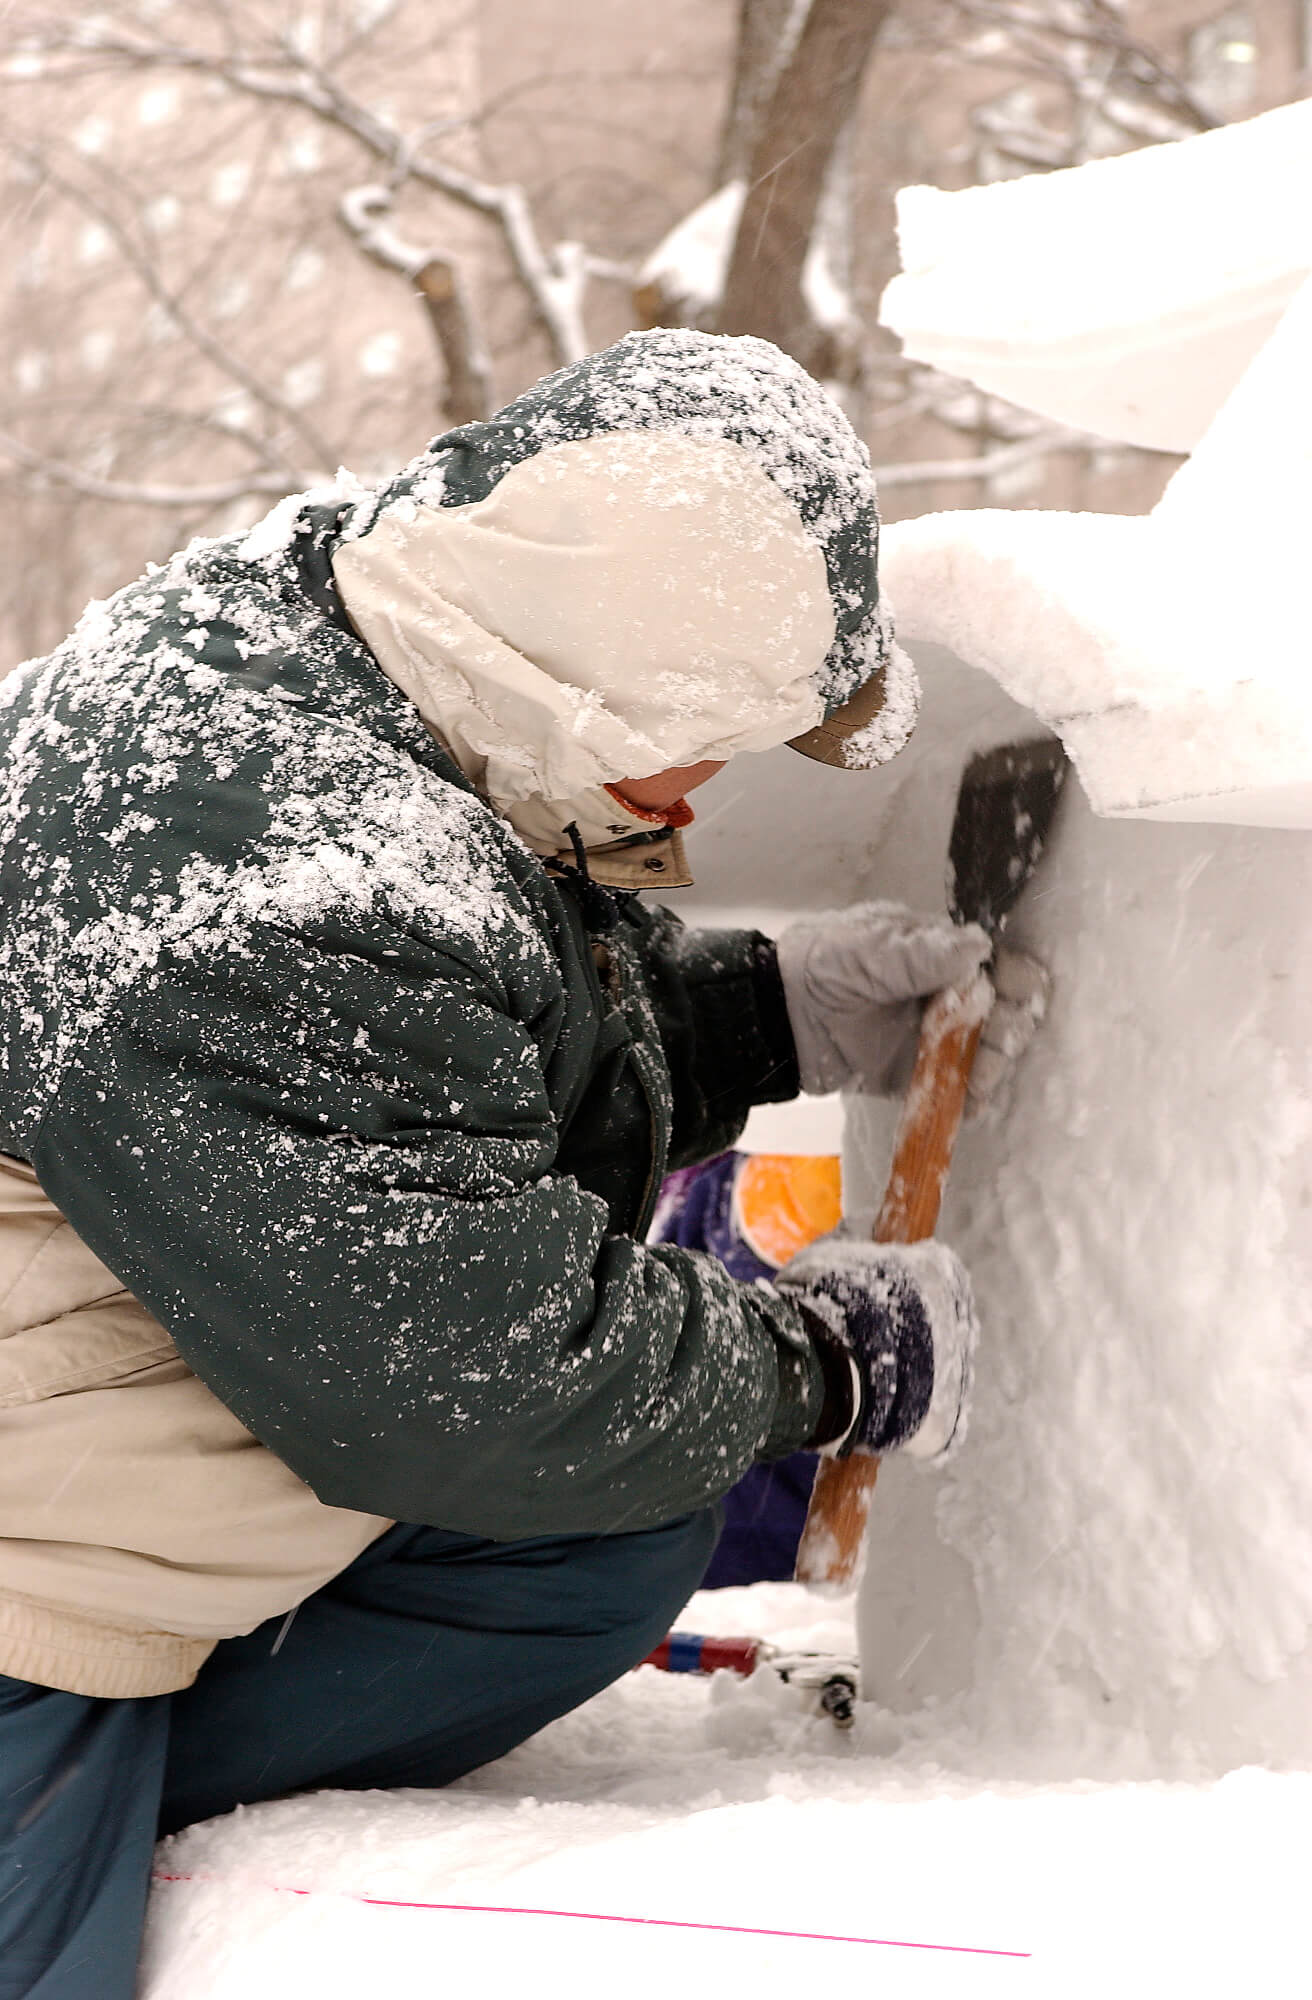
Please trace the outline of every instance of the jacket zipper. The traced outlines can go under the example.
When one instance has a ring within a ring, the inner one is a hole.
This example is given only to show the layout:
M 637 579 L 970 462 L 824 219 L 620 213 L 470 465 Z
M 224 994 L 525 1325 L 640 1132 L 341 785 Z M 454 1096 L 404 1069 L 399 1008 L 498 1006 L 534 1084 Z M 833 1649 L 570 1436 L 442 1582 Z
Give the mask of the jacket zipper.
M 653 1219 L 660 1186 L 664 1178 L 668 1154 L 668 1135 L 649 1073 L 647 1052 L 635 1042 L 631 1044 L 631 1060 L 647 1104 L 650 1141 L 650 1154 L 648 1171 L 633 1231 L 634 1240 L 643 1241 Z

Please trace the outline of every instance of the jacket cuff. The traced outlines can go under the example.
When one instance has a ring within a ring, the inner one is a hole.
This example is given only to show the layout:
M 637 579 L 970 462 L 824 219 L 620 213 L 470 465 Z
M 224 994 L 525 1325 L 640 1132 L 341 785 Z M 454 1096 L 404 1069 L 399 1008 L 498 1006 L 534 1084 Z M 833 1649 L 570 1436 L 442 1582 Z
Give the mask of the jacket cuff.
M 786 1101 L 798 1096 L 801 1086 L 798 1059 L 775 942 L 759 933 L 752 933 L 752 985 L 761 1041 L 768 1054 L 769 1066 L 762 1080 L 762 1092 L 755 1101 L 761 1103 Z
M 728 1076 L 742 1105 L 788 1100 L 798 1094 L 800 1083 L 797 1058 L 773 941 L 756 931 L 698 930 L 681 933 L 681 968 L 694 1009 L 697 1040 L 697 1069 L 709 1099 L 719 1098 Z
M 670 1165 L 676 1167 L 710 1158 L 734 1146 L 753 1105 L 795 1098 L 801 1082 L 774 945 L 757 931 L 688 929 L 669 917 L 663 970 L 669 988 L 662 1032 L 675 1092 L 675 1120 Z
M 761 1463 L 784 1458 L 799 1450 L 816 1449 L 813 1441 L 828 1399 L 827 1379 L 819 1341 L 813 1334 L 813 1317 L 792 1298 L 775 1293 L 775 1299 L 793 1309 L 799 1323 L 798 1330 L 776 1328 L 775 1334 L 779 1384 L 779 1396 L 774 1420 L 758 1458 Z

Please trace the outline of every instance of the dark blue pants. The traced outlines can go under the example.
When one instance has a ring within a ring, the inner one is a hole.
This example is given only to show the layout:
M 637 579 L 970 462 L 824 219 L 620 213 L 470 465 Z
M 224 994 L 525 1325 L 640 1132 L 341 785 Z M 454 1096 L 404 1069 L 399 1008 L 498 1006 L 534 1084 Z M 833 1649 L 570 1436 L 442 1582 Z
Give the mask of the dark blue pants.
M 437 1787 L 501 1755 L 620 1676 L 657 1644 L 704 1573 L 716 1535 L 716 1518 L 708 1511 L 642 1533 L 499 1544 L 422 1527 L 396 1526 L 286 1621 L 275 1618 L 246 1637 L 220 1643 L 192 1687 L 172 1696 L 94 1700 L 0 1676 L 0 2000 L 131 2000 L 155 1835 L 298 1788 Z

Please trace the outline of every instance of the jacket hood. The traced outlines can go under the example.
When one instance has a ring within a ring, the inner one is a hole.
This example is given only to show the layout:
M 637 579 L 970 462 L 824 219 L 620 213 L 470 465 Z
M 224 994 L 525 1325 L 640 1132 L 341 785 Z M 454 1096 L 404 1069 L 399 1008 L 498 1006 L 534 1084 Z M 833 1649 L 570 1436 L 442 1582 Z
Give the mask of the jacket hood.
M 917 686 L 877 594 L 877 510 L 867 453 L 837 406 L 796 363 L 765 341 L 662 328 L 634 335 L 543 380 L 491 419 L 444 434 L 344 521 L 332 568 L 349 615 L 382 664 L 447 741 L 467 775 L 504 810 L 531 801 L 576 801 L 619 779 L 815 735 L 797 747 L 856 768 L 882 762 L 903 743 L 915 719 Z M 855 735 L 842 713 L 848 703 L 865 711 Z

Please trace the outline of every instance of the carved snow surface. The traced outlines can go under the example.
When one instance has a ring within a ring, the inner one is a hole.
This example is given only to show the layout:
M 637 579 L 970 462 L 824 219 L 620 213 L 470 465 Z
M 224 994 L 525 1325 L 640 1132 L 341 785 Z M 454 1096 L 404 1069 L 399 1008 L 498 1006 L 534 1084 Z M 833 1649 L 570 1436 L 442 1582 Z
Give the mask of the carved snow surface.
M 1198 1776 L 1250 1762 L 1305 1766 L 1312 1743 L 1312 1572 L 1305 1529 L 1312 1497 L 1312 1279 L 1305 1199 L 1312 1154 L 1312 1067 L 1306 1030 L 1312 854 L 1305 835 L 1272 829 L 1103 820 L 1073 780 L 1039 871 L 1007 934 L 1051 971 L 1052 1002 L 1005 1103 L 962 1129 L 938 1230 L 971 1270 L 982 1324 L 970 1440 L 941 1479 L 889 1460 L 877 1487 L 860 1618 L 866 1695 L 949 1762 L 965 1743 L 1012 1776 Z M 970 745 L 1011 740 L 1034 726 L 986 678 L 922 650 L 926 708 L 873 850 L 882 887 L 922 907 L 932 904 L 959 759 Z M 887 1174 L 894 1106 L 849 1099 L 844 1198 L 856 1209 L 877 1199 Z

